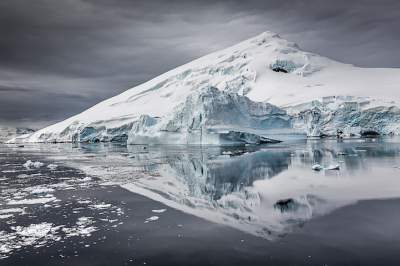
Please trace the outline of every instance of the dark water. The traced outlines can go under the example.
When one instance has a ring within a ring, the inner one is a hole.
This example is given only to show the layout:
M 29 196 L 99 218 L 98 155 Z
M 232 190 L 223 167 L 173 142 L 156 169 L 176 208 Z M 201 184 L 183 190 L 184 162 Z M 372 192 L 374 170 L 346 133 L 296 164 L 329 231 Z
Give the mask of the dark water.
M 65 144 L 13 146 L 0 146 L 0 257 L 0 265 L 314 265 L 400 265 L 400 145 L 398 139 L 337 141 L 333 140 L 293 140 L 283 144 L 260 147 L 224 148 L 219 147 L 129 146 L 105 144 L 77 145 Z M 314 164 L 320 164 L 324 169 L 318 172 L 311 169 Z M 43 165 L 22 166 L 29 160 Z M 340 170 L 327 170 L 338 165 Z

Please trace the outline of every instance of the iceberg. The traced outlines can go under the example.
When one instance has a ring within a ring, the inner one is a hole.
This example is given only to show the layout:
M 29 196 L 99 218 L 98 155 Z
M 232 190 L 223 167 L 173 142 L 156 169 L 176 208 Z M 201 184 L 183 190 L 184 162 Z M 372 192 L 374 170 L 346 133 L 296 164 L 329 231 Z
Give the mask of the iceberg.
M 268 137 L 269 130 L 289 129 L 310 136 L 336 135 L 341 136 L 360 135 L 362 131 L 375 131 L 380 134 L 400 134 L 399 120 L 400 92 L 398 88 L 400 81 L 400 69 L 378 68 L 362 68 L 332 60 L 319 55 L 301 50 L 297 44 L 283 39 L 279 35 L 272 32 L 265 32 L 257 36 L 228 48 L 207 55 L 174 69 L 102 102 L 77 115 L 33 133 L 14 138 L 8 142 L 125 142 L 132 144 L 256 144 L 272 142 Z

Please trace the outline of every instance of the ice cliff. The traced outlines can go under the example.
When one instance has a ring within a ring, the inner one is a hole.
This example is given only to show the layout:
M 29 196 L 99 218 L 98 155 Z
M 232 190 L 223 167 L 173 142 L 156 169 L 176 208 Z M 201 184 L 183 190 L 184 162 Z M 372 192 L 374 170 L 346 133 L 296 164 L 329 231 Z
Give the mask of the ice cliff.
M 381 102 L 377 103 L 367 97 L 363 97 L 357 98 L 348 96 L 346 97 L 338 97 L 332 98 L 329 102 L 325 103 L 322 101 L 315 101 L 297 106 L 287 108 L 292 115 L 293 119 L 293 127 L 302 132 L 306 132 L 307 136 L 315 137 L 334 136 L 342 137 L 361 136 L 368 133 L 375 135 L 400 135 L 400 109 L 392 102 Z
M 292 125 L 290 118 L 285 111 L 275 106 L 268 103 L 254 102 L 245 97 L 238 94 L 219 90 L 214 87 L 209 87 L 195 92 L 188 96 L 184 102 L 176 107 L 171 114 L 160 118 L 151 117 L 147 115 L 141 117 L 133 126 L 128 138 L 128 143 L 132 144 L 143 143 L 164 143 L 197 144 L 205 143 L 210 144 L 235 144 L 246 143 L 253 144 L 270 143 L 274 141 L 255 133 L 258 130 L 281 128 L 288 128 Z
M 200 58 L 170 71 L 114 97 L 110 98 L 75 116 L 26 136 L 15 139 L 12 142 L 78 142 L 121 141 L 131 143 L 196 144 L 226 144 L 271 142 L 268 138 L 268 130 L 274 129 L 291 128 L 310 135 L 331 134 L 339 129 L 359 132 L 364 129 L 379 130 L 382 134 L 399 133 L 397 109 L 400 97 L 400 71 L 396 69 L 361 68 L 339 62 L 311 53 L 302 51 L 296 44 L 285 40 L 275 33 L 265 32 L 260 35 L 228 48 Z M 352 100 L 343 100 L 344 109 L 338 105 L 328 106 L 329 97 L 344 97 L 349 94 L 353 98 L 369 97 L 369 101 L 373 103 L 354 112 L 345 108 L 353 106 Z M 318 101 L 321 105 L 310 106 L 313 101 Z

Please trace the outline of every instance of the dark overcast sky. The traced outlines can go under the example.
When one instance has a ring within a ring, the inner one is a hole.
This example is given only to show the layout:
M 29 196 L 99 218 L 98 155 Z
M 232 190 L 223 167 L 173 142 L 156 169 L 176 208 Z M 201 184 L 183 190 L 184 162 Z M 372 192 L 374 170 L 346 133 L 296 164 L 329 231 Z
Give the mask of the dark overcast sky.
M 396 0 L 271 0 L 257 1 L 230 0 L 226 1 L 188 0 L 183 1 L 149 0 L 144 1 L 132 0 L 0 0 L 0 124 L 29 125 L 37 127 L 61 120 L 79 112 L 102 100 L 128 89 L 170 69 L 203 55 L 228 46 L 267 30 L 278 32 L 283 37 L 296 42 L 304 49 L 342 61 L 365 67 L 400 67 L 400 1 Z

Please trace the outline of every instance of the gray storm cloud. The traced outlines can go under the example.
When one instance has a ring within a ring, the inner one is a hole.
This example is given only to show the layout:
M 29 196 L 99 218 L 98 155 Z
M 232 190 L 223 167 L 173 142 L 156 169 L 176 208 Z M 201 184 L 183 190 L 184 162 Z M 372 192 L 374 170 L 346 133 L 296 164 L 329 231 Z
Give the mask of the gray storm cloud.
M 43 126 L 77 113 L 104 99 L 110 97 L 166 71 L 198 57 L 233 44 L 266 30 L 278 32 L 285 38 L 298 43 L 302 48 L 342 61 L 365 67 L 400 67 L 400 29 L 400 2 L 395 0 L 324 1 L 320 0 L 268 1 L 185 1 L 71 0 L 63 1 L 41 0 L 34 1 L 4 0 L 0 2 L 0 28 L 2 36 L 0 44 L 0 123 L 6 124 Z

